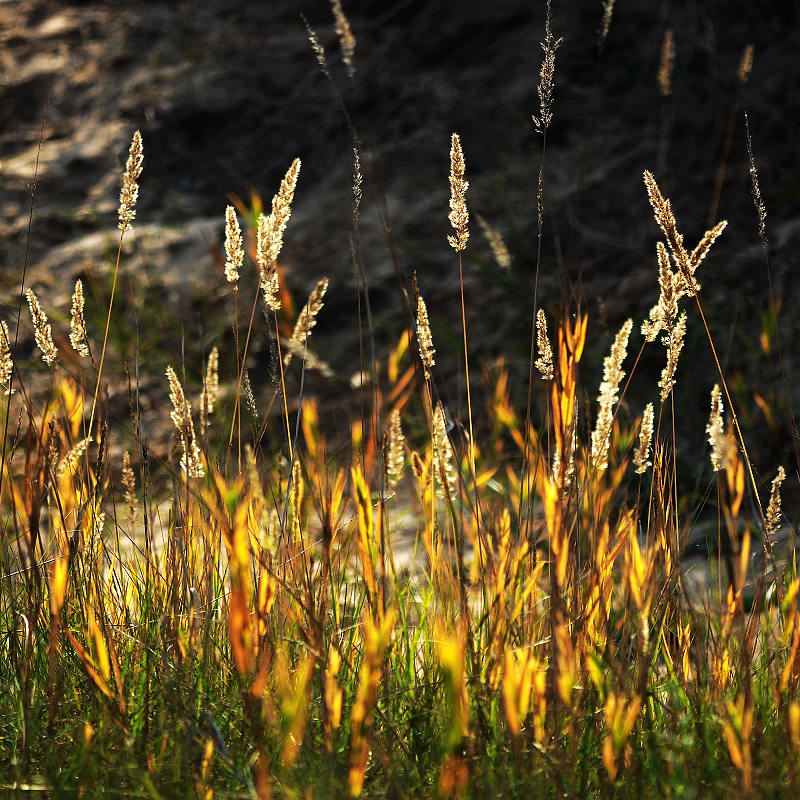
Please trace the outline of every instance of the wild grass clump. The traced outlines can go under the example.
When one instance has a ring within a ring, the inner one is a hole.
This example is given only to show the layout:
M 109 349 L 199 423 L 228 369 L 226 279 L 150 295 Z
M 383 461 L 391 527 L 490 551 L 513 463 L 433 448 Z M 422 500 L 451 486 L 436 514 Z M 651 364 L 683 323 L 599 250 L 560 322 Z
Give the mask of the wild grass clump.
M 131 424 L 115 430 L 104 398 L 111 362 L 107 359 L 117 270 L 101 332 L 85 320 L 82 283 L 73 295 L 69 340 L 78 358 L 57 346 L 46 313 L 28 286 L 31 320 L 0 328 L 0 380 L 6 389 L 0 498 L 2 591 L 0 595 L 0 775 L 4 792 L 33 787 L 90 796 L 112 790 L 139 796 L 712 797 L 800 791 L 800 624 L 796 560 L 780 548 L 782 466 L 767 491 L 757 482 L 724 372 L 711 377 L 710 460 L 696 466 L 715 493 L 705 510 L 720 546 L 708 557 L 708 589 L 698 591 L 682 560 L 698 513 L 688 510 L 677 468 L 675 393 L 681 388 L 679 358 L 687 326 L 700 325 L 716 359 L 695 273 L 726 223 L 714 225 L 691 253 L 685 249 L 672 206 L 649 171 L 644 186 L 662 235 L 652 265 L 661 296 L 645 321 L 627 320 L 609 347 L 590 432 L 579 426 L 580 373 L 589 320 L 582 308 L 565 309 L 551 342 L 544 312 L 534 304 L 527 410 L 515 409 L 503 360 L 493 366 L 488 408 L 477 411 L 471 390 L 462 254 L 469 240 L 466 161 L 459 136 L 452 134 L 449 244 L 458 254 L 468 420 L 452 425 L 437 384 L 435 336 L 417 280 L 407 287 L 408 321 L 389 354 L 364 357 L 362 417 L 352 421 L 352 446 L 331 455 L 325 434 L 326 400 L 304 393 L 305 372 L 317 363 L 308 343 L 329 285 L 322 277 L 295 320 L 278 261 L 301 165 L 294 160 L 266 214 L 244 232 L 233 206 L 224 215 L 231 340 L 216 342 L 204 362 L 170 364 L 163 378 L 163 427 L 174 426 L 173 449 L 161 462 L 142 433 L 138 368 L 130 389 Z M 277 352 L 274 391 L 257 404 L 276 410 L 249 427 L 240 407 L 248 392 L 248 350 L 256 325 L 263 325 Z M 665 357 L 644 350 L 661 337 L 667 364 L 639 417 L 622 405 L 641 359 Z M 119 200 L 120 239 L 131 234 L 146 144 L 135 134 Z M 543 135 L 551 124 L 556 41 L 548 19 L 538 126 Z M 30 330 L 50 374 L 47 392 L 29 391 L 34 364 L 19 361 L 19 333 Z M 350 76 L 355 42 L 340 3 L 335 3 L 337 30 L 346 43 Z M 355 244 L 362 184 L 356 136 Z M 605 3 L 604 38 L 614 4 Z M 277 445 L 265 448 L 267 425 Z M 397 532 L 411 514 L 413 530 Z

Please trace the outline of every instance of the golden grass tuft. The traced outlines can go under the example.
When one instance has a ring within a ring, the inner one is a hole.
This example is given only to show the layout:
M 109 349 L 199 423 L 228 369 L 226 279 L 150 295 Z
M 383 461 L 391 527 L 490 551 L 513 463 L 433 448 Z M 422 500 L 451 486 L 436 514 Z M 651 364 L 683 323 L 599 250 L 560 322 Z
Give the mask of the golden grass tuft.
M 143 148 L 141 134 L 137 129 L 133 135 L 122 183 L 118 213 L 120 230 L 123 235 L 129 229 L 135 218 L 139 187 L 137 182 L 142 170 L 143 158 Z
M 35 294 L 31 289 L 26 289 L 26 295 L 33 323 L 35 341 L 40 350 L 43 360 L 47 365 L 51 366 L 55 364 L 57 357 L 57 349 L 52 336 L 52 329 L 47 317 L 40 304 Z

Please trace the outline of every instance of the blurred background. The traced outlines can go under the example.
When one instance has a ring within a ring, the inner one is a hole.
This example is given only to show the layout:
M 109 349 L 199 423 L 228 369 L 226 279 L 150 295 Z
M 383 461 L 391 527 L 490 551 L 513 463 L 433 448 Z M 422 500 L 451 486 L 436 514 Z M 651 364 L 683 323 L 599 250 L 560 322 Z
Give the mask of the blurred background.
M 492 367 L 502 355 L 510 369 L 511 396 L 520 409 L 527 389 L 533 278 L 537 251 L 537 181 L 543 142 L 534 129 L 546 5 L 518 0 L 373 2 L 341 0 L 356 40 L 354 77 L 346 71 L 328 2 L 68 2 L 0 1 L 0 316 L 14 323 L 22 270 L 52 317 L 65 352 L 70 296 L 77 276 L 86 282 L 90 335 L 101 341 L 117 243 L 116 214 L 120 179 L 133 130 L 142 130 L 144 165 L 134 234 L 126 240 L 110 345 L 118 357 L 109 370 L 111 413 L 125 419 L 129 405 L 123 365 L 139 353 L 146 434 L 165 448 L 170 434 L 163 366 L 183 359 L 189 381 L 199 388 L 205 354 L 217 343 L 223 352 L 222 381 L 233 379 L 233 300 L 223 275 L 224 206 L 236 202 L 243 222 L 268 205 L 289 165 L 299 155 L 302 168 L 280 263 L 295 315 L 322 275 L 331 281 L 310 345 L 334 375 L 308 374 L 306 390 L 323 398 L 329 425 L 349 437 L 348 413 L 361 407 L 352 377 L 359 372 L 358 289 L 351 258 L 353 145 L 345 111 L 361 139 L 364 186 L 359 235 L 378 358 L 384 362 L 404 330 L 402 293 L 415 271 L 430 313 L 438 365 L 437 384 L 453 420 L 465 421 L 457 256 L 447 244 L 450 134 L 460 133 L 466 159 L 472 236 L 463 257 L 467 318 L 476 391 L 491 391 Z M 672 205 L 689 249 L 718 218 L 730 224 L 701 268 L 702 300 L 765 486 L 781 462 L 791 477 L 783 487 L 786 508 L 796 490 L 789 397 L 797 401 L 800 220 L 797 128 L 800 117 L 800 4 L 619 1 L 601 47 L 603 3 L 553 2 L 552 32 L 565 41 L 557 51 L 553 115 L 544 162 L 544 217 L 539 298 L 551 324 L 580 305 L 591 316 L 583 365 L 585 431 L 591 428 L 603 357 L 623 320 L 633 316 L 632 354 L 642 346 L 638 326 L 658 297 L 655 244 L 659 237 L 642 182 L 642 170 L 651 169 Z M 716 371 L 695 306 L 688 327 L 674 398 L 682 428 L 678 440 L 690 475 L 707 457 L 704 428 Z M 650 345 L 625 400 L 624 418 L 630 425 L 655 398 L 665 349 Z M 249 367 L 257 401 L 270 392 L 270 339 L 262 318 L 257 323 Z M 745 137 L 745 110 L 767 214 L 768 262 L 759 240 Z M 499 266 L 475 219 L 477 213 L 502 235 L 512 257 L 510 270 Z M 17 358 L 39 370 L 25 308 Z M 668 29 L 675 49 L 668 88 L 657 80 Z M 331 81 L 319 69 L 301 13 L 326 50 Z M 242 297 L 252 297 L 256 278 L 250 262 L 242 274 Z M 753 69 L 743 81 L 739 66 L 748 44 L 753 46 Z M 780 320 L 785 382 L 780 368 L 776 318 Z

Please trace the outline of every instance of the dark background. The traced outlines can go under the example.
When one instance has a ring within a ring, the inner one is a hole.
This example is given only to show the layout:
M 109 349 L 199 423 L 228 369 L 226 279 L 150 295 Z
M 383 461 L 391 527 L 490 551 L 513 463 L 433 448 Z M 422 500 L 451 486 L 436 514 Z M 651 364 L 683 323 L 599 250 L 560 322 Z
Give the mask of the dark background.
M 359 407 L 348 378 L 359 369 L 356 292 L 350 255 L 352 140 L 333 89 L 317 67 L 300 14 L 304 13 L 326 48 L 333 78 L 362 140 L 365 178 L 360 240 L 373 310 L 378 357 L 384 359 L 404 328 L 397 274 L 375 208 L 381 202 L 388 209 L 405 286 L 415 269 L 429 308 L 439 364 L 438 384 L 456 420 L 464 417 L 457 258 L 446 243 L 450 133 L 460 132 L 466 158 L 470 211 L 480 213 L 503 234 L 514 259 L 510 273 L 499 270 L 474 220 L 464 262 L 468 322 L 478 391 L 482 370 L 503 353 L 512 371 L 512 392 L 518 405 L 525 397 L 536 243 L 536 184 L 542 144 L 533 127 L 546 7 L 532 2 L 342 2 L 357 40 L 355 80 L 345 73 L 327 2 L 60 3 L 21 0 L 0 4 L 0 314 L 13 321 L 27 245 L 28 275 L 64 339 L 75 276 L 86 279 L 91 332 L 101 339 L 116 232 L 119 181 L 133 129 L 143 134 L 145 158 L 135 232 L 126 246 L 112 346 L 122 358 L 108 373 L 123 417 L 122 359 L 132 359 L 138 332 L 149 435 L 157 440 L 168 423 L 163 366 L 182 357 L 197 386 L 205 353 L 216 343 L 232 355 L 230 293 L 220 269 L 225 204 L 257 194 L 267 207 L 293 157 L 304 161 L 281 261 L 286 283 L 298 308 L 321 275 L 332 280 L 311 346 L 337 373 L 333 381 L 310 375 L 309 391 L 322 395 L 336 425 L 347 431 L 341 412 Z M 798 3 L 618 2 L 604 49 L 598 49 L 601 2 L 553 2 L 552 31 L 565 39 L 557 54 L 554 114 L 544 166 L 545 214 L 539 298 L 551 321 L 578 300 L 590 314 L 583 409 L 587 429 L 608 343 L 627 315 L 635 317 L 631 351 L 640 349 L 639 324 L 658 296 L 655 244 L 658 236 L 641 179 L 644 168 L 655 172 L 691 249 L 708 226 L 709 207 L 730 121 L 733 134 L 718 215 L 731 223 L 701 268 L 701 297 L 765 482 L 783 462 L 791 476 L 791 430 L 774 338 L 767 349 L 759 341 L 768 326 L 769 282 L 752 202 L 743 113 L 747 109 L 766 208 L 772 286 L 779 303 L 788 392 L 796 399 L 800 209 L 797 150 L 800 33 Z M 691 312 L 675 397 L 683 432 L 680 452 L 696 468 L 706 456 L 704 425 L 715 370 L 696 309 Z M 655 399 L 665 351 L 651 345 L 631 387 L 624 419 L 634 421 L 646 401 Z M 656 80 L 665 29 L 673 28 L 676 52 L 672 95 L 663 99 Z M 257 395 L 268 391 L 268 342 L 262 323 L 253 343 L 251 371 Z M 747 43 L 755 44 L 754 70 L 745 88 L 737 86 L 737 66 Z M 29 189 L 44 121 L 32 229 L 28 238 Z M 19 357 L 33 359 L 29 322 L 24 314 Z M 255 285 L 248 266 L 242 288 Z

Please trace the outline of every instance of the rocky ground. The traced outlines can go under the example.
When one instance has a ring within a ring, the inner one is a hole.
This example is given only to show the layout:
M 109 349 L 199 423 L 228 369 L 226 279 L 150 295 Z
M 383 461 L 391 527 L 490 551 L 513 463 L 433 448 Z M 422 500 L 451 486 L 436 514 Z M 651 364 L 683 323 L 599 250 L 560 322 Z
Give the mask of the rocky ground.
M 349 378 L 358 371 L 356 288 L 351 261 L 352 139 L 332 86 L 319 71 L 301 16 L 302 11 L 328 51 L 331 74 L 363 145 L 365 188 L 360 235 L 380 358 L 397 340 L 404 324 L 396 264 L 406 287 L 415 269 L 429 306 L 441 365 L 441 390 L 455 419 L 464 418 L 465 393 L 457 362 L 460 317 L 456 258 L 446 243 L 450 133 L 460 132 L 466 155 L 470 210 L 481 214 L 505 236 L 514 261 L 508 273 L 498 268 L 476 225 L 464 258 L 468 319 L 476 364 L 507 355 L 516 399 L 523 398 L 527 369 L 532 274 L 536 258 L 536 187 L 541 145 L 529 118 L 535 113 L 545 5 L 502 0 L 491 3 L 400 0 L 384 3 L 344 0 L 357 43 L 352 81 L 343 66 L 327 2 L 55 2 L 51 0 L 0 0 L 0 316 L 12 323 L 27 252 L 26 284 L 38 290 L 63 336 L 75 277 L 87 282 L 87 311 L 95 336 L 101 336 L 117 239 L 116 220 L 119 181 L 133 129 L 143 132 L 145 158 L 136 226 L 126 245 L 111 347 L 121 357 L 110 371 L 113 413 L 124 419 L 127 406 L 121 363 L 134 360 L 138 335 L 147 434 L 167 446 L 165 363 L 185 359 L 188 374 L 199 380 L 203 354 L 215 344 L 232 354 L 231 303 L 220 260 L 224 207 L 233 197 L 250 206 L 253 192 L 267 205 L 295 155 L 304 161 L 281 264 L 287 286 L 298 307 L 323 274 L 332 282 L 313 338 L 315 351 L 334 368 L 334 379 L 312 377 L 310 386 L 336 420 L 360 402 Z M 656 172 L 690 244 L 706 229 L 714 186 L 731 119 L 733 135 L 718 214 L 732 223 L 702 268 L 703 298 L 754 441 L 754 457 L 768 482 L 777 463 L 791 464 L 790 427 L 769 417 L 785 418 L 773 338 L 769 353 L 760 345 L 770 290 L 752 205 L 742 111 L 747 108 L 767 211 L 772 288 L 782 304 L 781 326 L 790 393 L 796 394 L 799 281 L 795 267 L 800 228 L 800 187 L 794 120 L 798 118 L 800 12 L 796 3 L 734 4 L 719 2 L 620 2 L 602 52 L 598 52 L 601 2 L 553 3 L 553 31 L 565 40 L 557 55 L 554 119 L 547 142 L 541 302 L 552 318 L 570 297 L 578 297 L 591 314 L 585 377 L 596 386 L 610 338 L 627 315 L 639 321 L 657 298 L 654 225 L 640 176 L 645 168 Z M 695 432 L 681 445 L 689 465 L 704 458 L 704 421 L 715 370 L 695 311 L 680 372 L 676 402 Z M 653 396 L 664 354 L 655 352 L 631 389 L 630 418 Z M 672 94 L 663 99 L 656 78 L 665 29 L 673 28 L 676 54 Z M 256 334 L 251 369 L 257 393 L 268 391 L 266 337 Z M 755 45 L 755 63 L 747 86 L 738 87 L 736 71 L 746 44 Z M 18 358 L 35 363 L 27 314 L 23 314 Z M 397 259 L 392 259 L 378 209 L 388 212 Z M 34 210 L 29 234 L 29 209 L 35 173 Z

